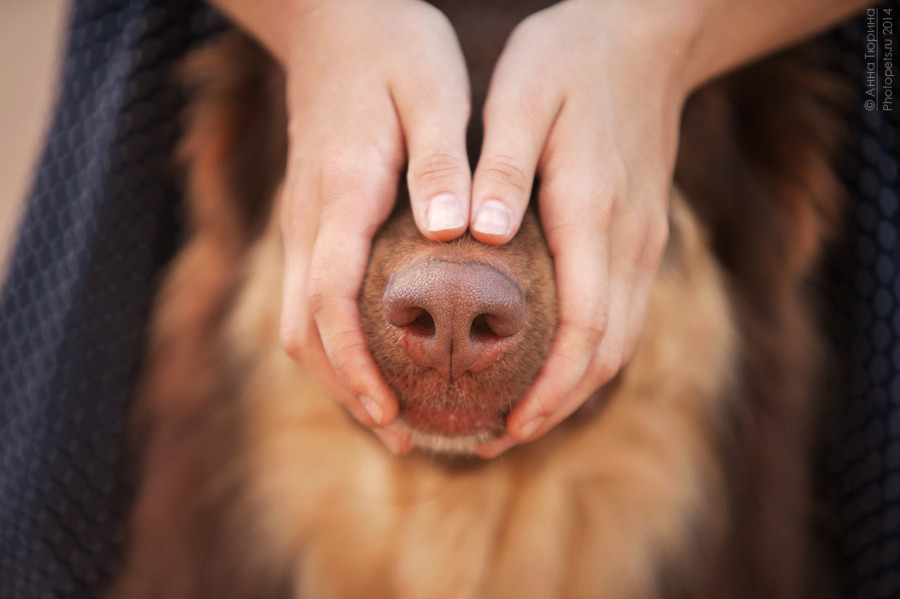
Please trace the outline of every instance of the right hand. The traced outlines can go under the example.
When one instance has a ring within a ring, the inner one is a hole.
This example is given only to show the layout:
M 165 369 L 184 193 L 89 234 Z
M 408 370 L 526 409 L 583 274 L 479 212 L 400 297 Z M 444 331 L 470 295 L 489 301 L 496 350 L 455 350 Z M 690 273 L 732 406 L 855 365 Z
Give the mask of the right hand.
M 409 437 L 390 426 L 397 413 L 397 401 L 374 363 L 361 330 L 357 302 L 373 237 L 392 211 L 401 170 L 408 161 L 408 182 L 413 212 L 422 235 L 437 241 L 454 239 L 467 230 L 471 179 L 464 138 L 470 110 L 469 80 L 463 56 L 452 25 L 440 11 L 420 0 L 297 0 L 294 12 L 286 17 L 286 52 L 281 58 L 287 77 L 289 125 L 289 154 L 281 213 L 285 258 L 281 337 L 288 354 L 304 365 L 359 422 L 373 429 L 391 451 L 403 452 L 412 448 Z

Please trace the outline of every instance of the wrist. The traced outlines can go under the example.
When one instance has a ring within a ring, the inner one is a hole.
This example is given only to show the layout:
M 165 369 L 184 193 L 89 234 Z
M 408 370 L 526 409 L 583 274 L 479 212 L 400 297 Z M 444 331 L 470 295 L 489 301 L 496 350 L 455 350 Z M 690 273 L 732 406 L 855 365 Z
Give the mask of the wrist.
M 295 37 L 304 28 L 304 24 L 320 10 L 329 5 L 333 0 L 208 0 L 230 19 L 249 34 L 258 42 L 283 66 L 289 61 Z
M 633 2 L 616 0 L 567 0 L 567 4 L 580 11 L 576 19 L 592 27 L 597 45 L 606 46 L 604 52 L 625 67 L 622 73 L 629 77 L 640 76 L 646 84 L 663 91 L 669 101 L 683 102 L 694 88 L 695 70 L 702 70 L 701 57 L 695 56 L 694 48 L 702 32 L 707 5 L 714 0 L 685 0 L 677 3 L 666 0 L 649 0 Z
M 712 79 L 828 28 L 866 6 L 865 0 L 685 0 L 678 2 L 667 0 L 651 0 L 628 2 L 617 0 L 567 0 L 572 4 L 579 6 L 592 16 L 602 35 L 623 36 L 622 42 L 636 46 L 633 52 L 646 52 L 660 60 L 658 74 L 675 77 L 685 97 L 697 88 Z
M 693 90 L 710 80 L 827 29 L 866 6 L 868 2 L 859 0 L 698 0 L 699 25 L 686 60 L 685 80 L 688 88 Z

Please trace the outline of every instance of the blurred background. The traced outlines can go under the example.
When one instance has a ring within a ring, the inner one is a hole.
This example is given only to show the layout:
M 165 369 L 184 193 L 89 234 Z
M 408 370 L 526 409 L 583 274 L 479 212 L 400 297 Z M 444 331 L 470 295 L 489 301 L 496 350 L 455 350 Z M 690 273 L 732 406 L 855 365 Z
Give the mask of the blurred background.
M 57 80 L 70 0 L 0 0 L 0 277 L 1 281 L 24 201 L 29 191 L 33 170 L 38 159 L 56 96 Z

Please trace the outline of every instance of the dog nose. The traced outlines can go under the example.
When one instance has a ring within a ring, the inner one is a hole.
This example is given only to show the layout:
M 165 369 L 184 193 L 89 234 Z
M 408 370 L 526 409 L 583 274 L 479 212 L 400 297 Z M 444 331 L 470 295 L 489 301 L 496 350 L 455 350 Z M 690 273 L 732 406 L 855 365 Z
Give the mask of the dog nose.
M 416 364 L 437 370 L 448 381 L 454 380 L 467 371 L 477 372 L 488 367 L 518 343 L 527 318 L 527 303 L 523 292 L 517 283 L 495 268 L 481 263 L 457 263 L 440 260 L 426 260 L 418 262 L 395 273 L 388 284 L 383 297 L 383 304 L 388 322 L 401 329 L 400 341 L 410 359 Z

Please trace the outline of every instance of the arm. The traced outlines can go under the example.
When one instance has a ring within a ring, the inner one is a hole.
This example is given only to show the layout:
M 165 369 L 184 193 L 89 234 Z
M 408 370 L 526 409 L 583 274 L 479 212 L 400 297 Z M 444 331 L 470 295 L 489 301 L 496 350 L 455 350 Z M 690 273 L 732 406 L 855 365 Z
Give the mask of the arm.
M 390 426 L 397 412 L 396 399 L 374 364 L 360 328 L 357 300 L 374 234 L 392 211 L 399 174 L 408 160 L 408 182 L 414 214 L 422 234 L 437 241 L 460 236 L 467 227 L 471 176 L 465 148 L 465 132 L 469 114 L 469 85 L 464 60 L 452 27 L 441 12 L 421 0 L 219 0 L 215 3 L 252 34 L 279 60 L 286 71 L 289 121 L 289 157 L 280 215 L 286 254 L 281 327 L 282 342 L 289 354 L 302 364 L 364 425 L 372 427 L 389 448 L 398 453 L 411 447 L 407 436 Z
M 512 412 L 508 421 L 509 435 L 482 448 L 482 456 L 494 456 L 515 444 L 541 436 L 580 406 L 587 397 L 614 377 L 633 352 L 642 329 L 651 287 L 668 235 L 667 213 L 682 107 L 691 92 L 706 81 L 838 22 L 863 6 L 859 0 L 697 0 L 673 1 L 565 0 L 529 17 L 514 30 L 494 73 L 484 111 L 485 147 L 473 177 L 471 231 L 483 243 L 502 244 L 514 236 L 527 205 L 535 173 L 541 177 L 538 199 L 542 223 L 556 263 L 561 323 L 545 367 L 524 399 Z

